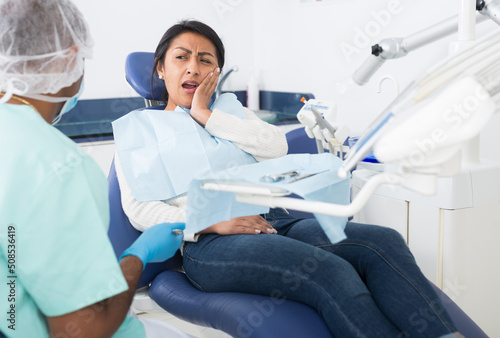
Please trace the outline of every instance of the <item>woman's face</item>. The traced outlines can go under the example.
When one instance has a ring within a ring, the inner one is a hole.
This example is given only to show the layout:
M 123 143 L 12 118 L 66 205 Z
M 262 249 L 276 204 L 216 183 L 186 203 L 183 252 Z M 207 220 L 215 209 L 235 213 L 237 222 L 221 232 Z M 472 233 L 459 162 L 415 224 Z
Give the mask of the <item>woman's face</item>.
M 197 88 L 207 76 L 218 67 L 218 61 L 216 55 L 216 48 L 210 40 L 198 34 L 190 32 L 185 32 L 173 39 L 165 55 L 164 64 L 158 64 L 157 73 L 163 77 L 168 94 L 168 100 L 166 110 L 173 110 L 178 106 L 186 108 L 191 108 L 193 97 Z

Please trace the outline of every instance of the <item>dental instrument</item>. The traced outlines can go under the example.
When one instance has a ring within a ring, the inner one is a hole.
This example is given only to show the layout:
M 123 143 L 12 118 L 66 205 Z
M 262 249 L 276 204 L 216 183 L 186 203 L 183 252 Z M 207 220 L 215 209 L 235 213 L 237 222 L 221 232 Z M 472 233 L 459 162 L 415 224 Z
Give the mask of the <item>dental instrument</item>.
M 332 123 L 336 117 L 336 106 L 334 103 L 312 99 L 307 100 L 303 96 L 300 101 L 305 104 L 297 114 L 297 118 L 302 125 L 303 125 L 307 135 L 311 138 L 316 140 L 318 153 L 323 153 L 326 145 L 331 153 L 336 154 L 342 158 L 344 151 L 343 145 L 349 134 L 350 133 L 348 128 L 344 126 L 338 126 Z
M 330 170 L 323 170 L 323 171 L 312 173 L 307 174 L 296 177 L 288 181 L 287 183 L 292 183 L 309 177 L 323 173 L 328 171 Z
M 185 228 L 185 223 L 161 223 L 144 231 L 141 236 L 136 239 L 122 254 L 119 259 L 119 260 L 128 255 L 132 255 L 138 257 L 143 263 L 143 271 L 148 263 L 164 262 L 166 260 L 172 257 L 181 245 L 183 238 L 179 237 Z
M 173 229 L 172 232 L 172 234 L 176 235 L 174 236 L 182 235 L 184 231 L 181 229 Z
M 278 174 L 267 174 L 263 176 L 259 179 L 263 182 L 269 183 L 278 182 L 283 180 L 287 177 L 294 177 L 301 174 L 300 173 L 300 172 L 296 170 L 293 170 Z

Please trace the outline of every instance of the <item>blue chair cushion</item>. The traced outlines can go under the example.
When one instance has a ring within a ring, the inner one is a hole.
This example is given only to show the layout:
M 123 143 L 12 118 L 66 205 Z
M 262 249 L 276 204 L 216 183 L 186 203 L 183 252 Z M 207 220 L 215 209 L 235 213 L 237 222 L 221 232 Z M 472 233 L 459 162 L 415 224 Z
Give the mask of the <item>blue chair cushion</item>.
M 308 306 L 294 301 L 252 294 L 228 292 L 214 293 L 208 293 L 198 290 L 190 283 L 185 274 L 174 271 L 165 271 L 158 275 L 153 281 L 150 287 L 150 297 L 168 312 L 182 319 L 198 325 L 218 329 L 229 334 L 234 337 L 267 337 L 271 338 L 280 337 L 294 338 L 305 337 L 332 337 L 324 321 L 315 310 Z

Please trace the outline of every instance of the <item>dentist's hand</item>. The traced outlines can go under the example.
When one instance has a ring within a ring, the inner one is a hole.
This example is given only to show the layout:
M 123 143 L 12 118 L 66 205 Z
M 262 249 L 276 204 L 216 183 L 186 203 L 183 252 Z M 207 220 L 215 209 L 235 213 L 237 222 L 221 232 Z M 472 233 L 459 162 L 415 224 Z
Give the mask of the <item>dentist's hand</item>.
M 164 261 L 172 257 L 179 248 L 182 243 L 183 238 L 183 234 L 177 235 L 172 233 L 173 229 L 185 230 L 185 223 L 163 223 L 154 226 L 144 231 L 128 249 L 121 255 L 120 260 L 127 255 L 132 255 L 138 257 L 143 263 L 143 271 L 147 263 L 158 262 Z
M 196 90 L 194 94 L 192 103 L 190 113 L 193 119 L 199 123 L 200 125 L 205 126 L 212 112 L 208 108 L 210 100 L 212 96 L 215 91 L 218 81 L 220 73 L 220 68 L 216 67 L 212 72 L 208 74 Z

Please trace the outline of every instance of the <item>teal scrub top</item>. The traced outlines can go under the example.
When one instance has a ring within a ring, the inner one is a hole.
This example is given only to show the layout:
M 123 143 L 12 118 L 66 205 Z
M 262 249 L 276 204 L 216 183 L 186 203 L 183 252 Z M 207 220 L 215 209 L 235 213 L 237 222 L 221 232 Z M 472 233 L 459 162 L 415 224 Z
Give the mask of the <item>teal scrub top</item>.
M 120 293 L 128 288 L 107 235 L 109 216 L 106 179 L 97 164 L 72 141 L 46 122 L 36 111 L 25 105 L 0 104 L 0 314 L 0 330 L 8 337 L 49 337 L 46 316 L 58 316 L 72 312 Z M 145 337 L 144 327 L 136 318 L 127 317 L 114 337 Z M 93 309 L 84 315 L 88 316 L 88 325 L 92 325 Z M 68 327 L 69 332 L 79 328 Z

